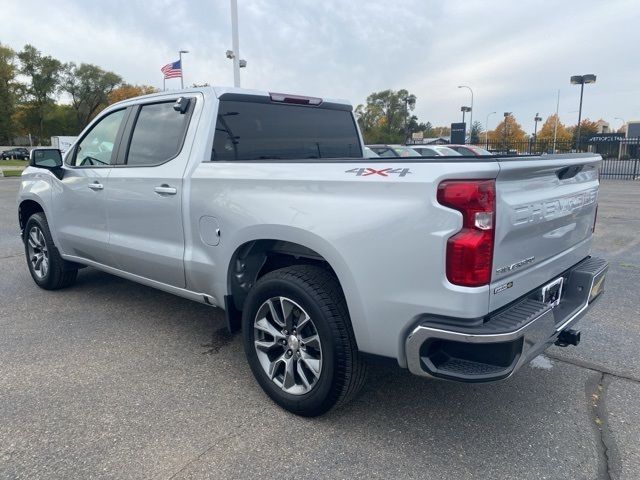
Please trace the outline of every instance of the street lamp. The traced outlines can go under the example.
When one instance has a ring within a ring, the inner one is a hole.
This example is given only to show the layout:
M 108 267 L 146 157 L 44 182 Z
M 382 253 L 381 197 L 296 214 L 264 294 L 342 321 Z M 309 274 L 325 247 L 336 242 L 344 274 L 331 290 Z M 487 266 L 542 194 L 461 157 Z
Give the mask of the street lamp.
M 181 89 L 184 88 L 183 79 L 184 71 L 182 63 L 182 54 L 185 53 L 189 53 L 189 51 L 185 50 L 180 50 L 179 52 L 179 56 L 181 72 Z
M 404 98 L 403 99 L 405 106 L 405 130 L 405 144 L 407 143 L 408 139 L 408 119 L 409 115 L 408 106 L 410 99 L 408 96 Z
M 232 50 L 226 50 L 226 57 L 233 60 L 234 83 L 234 87 L 240 87 L 240 68 L 245 68 L 247 64 L 246 60 L 240 59 L 239 44 L 238 13 L 237 0 L 230 0 L 232 36 Z
M 542 121 L 542 119 L 539 115 L 537 112 L 534 118 L 534 134 L 533 138 L 534 144 L 534 150 L 537 144 L 537 126 L 538 122 Z
M 579 149 L 581 138 L 580 136 L 581 132 L 581 116 L 583 97 L 584 85 L 586 84 L 595 83 L 596 79 L 596 75 L 592 74 L 588 74 L 584 75 L 575 75 L 570 77 L 570 83 L 576 85 L 581 85 L 580 93 L 580 97 L 578 123 L 577 130 L 576 149 Z
M 462 119 L 463 124 L 465 121 L 465 114 L 472 111 L 471 107 L 463 106 L 461 108 L 462 115 L 463 113 Z
M 471 94 L 471 103 L 469 113 L 470 111 L 470 125 L 472 128 L 473 124 L 473 114 L 474 96 L 472 88 L 468 86 L 464 85 L 460 85 L 456 88 L 465 88 L 469 90 Z M 471 132 L 471 127 L 470 129 L 470 134 Z
M 614 117 L 614 119 L 620 120 L 622 122 L 621 127 L 621 128 L 625 126 L 626 125 L 626 121 L 623 118 L 619 117 Z
M 485 140 L 487 151 L 488 149 L 488 143 L 489 119 L 490 116 L 497 113 L 497 112 L 493 111 L 495 112 L 491 112 L 486 116 L 485 129 Z
M 507 139 L 508 123 L 508 119 L 511 114 L 511 112 L 504 112 L 504 122 L 503 139 L 506 150 L 507 148 L 506 152 L 508 155 Z

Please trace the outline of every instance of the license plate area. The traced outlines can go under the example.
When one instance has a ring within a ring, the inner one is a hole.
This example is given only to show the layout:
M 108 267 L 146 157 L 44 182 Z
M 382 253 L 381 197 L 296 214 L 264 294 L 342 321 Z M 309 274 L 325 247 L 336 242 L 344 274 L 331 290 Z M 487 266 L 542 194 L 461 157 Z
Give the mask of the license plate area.
M 563 276 L 542 287 L 541 293 L 542 301 L 543 303 L 548 304 L 551 308 L 555 307 L 559 304 L 561 299 L 564 281 Z

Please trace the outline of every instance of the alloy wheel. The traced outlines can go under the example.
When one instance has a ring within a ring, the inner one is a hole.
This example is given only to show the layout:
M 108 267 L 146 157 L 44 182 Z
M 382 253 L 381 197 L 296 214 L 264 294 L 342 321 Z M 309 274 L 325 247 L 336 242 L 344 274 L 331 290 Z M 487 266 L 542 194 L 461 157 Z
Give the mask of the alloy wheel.
M 320 339 L 315 325 L 309 314 L 299 305 L 288 297 L 271 297 L 260 306 L 254 320 L 254 344 L 258 359 L 264 371 L 272 381 L 287 393 L 295 395 L 302 395 L 311 391 L 318 381 L 322 367 L 322 351 Z
M 49 270 L 49 254 L 45 239 L 41 229 L 37 226 L 33 226 L 28 233 L 27 239 L 28 249 L 28 258 L 34 273 L 38 278 L 43 279 L 47 274 Z

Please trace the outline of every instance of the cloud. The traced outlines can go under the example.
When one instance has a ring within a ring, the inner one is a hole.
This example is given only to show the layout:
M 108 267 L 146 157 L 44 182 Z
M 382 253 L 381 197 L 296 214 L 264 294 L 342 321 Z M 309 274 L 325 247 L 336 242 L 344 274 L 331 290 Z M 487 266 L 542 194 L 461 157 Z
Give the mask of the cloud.
M 635 60 L 640 12 L 632 0 L 595 1 L 508 0 L 464 1 L 425 0 L 383 1 L 239 0 L 241 57 L 249 62 L 241 74 L 244 87 L 350 99 L 354 104 L 361 103 L 371 91 L 405 88 L 418 96 L 416 111 L 421 120 L 443 125 L 460 119 L 459 106 L 470 103 L 469 92 L 455 87 L 460 84 L 471 85 L 475 92 L 474 118 L 484 123 L 488 111 L 512 111 L 527 130 L 531 129 L 535 112 L 546 116 L 555 110 L 556 91 L 561 90 L 560 117 L 566 122 L 575 122 L 579 92 L 568 81 L 571 74 L 596 73 L 599 80 L 585 91 L 584 116 L 614 122 L 614 117 L 640 120 L 640 64 Z M 231 62 L 224 57 L 231 44 L 229 1 L 225 0 L 106 0 L 101 2 L 24 0 L 2 5 L 3 17 L 17 19 L 5 26 L 0 41 L 18 50 L 27 42 L 63 61 L 94 63 L 121 75 L 129 82 L 163 86 L 159 67 L 176 59 L 179 48 L 191 51 L 184 57 L 185 83 L 232 84 Z M 171 80 L 167 84 L 175 89 L 178 80 Z

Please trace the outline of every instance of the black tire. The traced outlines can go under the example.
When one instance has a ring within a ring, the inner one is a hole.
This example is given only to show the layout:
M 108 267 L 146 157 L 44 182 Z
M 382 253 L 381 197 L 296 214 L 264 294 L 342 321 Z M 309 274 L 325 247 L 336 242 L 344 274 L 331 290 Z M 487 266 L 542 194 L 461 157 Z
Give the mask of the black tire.
M 306 265 L 297 265 L 273 271 L 258 280 L 246 299 L 243 311 L 242 325 L 245 353 L 253 374 L 260 385 L 273 401 L 283 408 L 295 414 L 308 417 L 321 415 L 338 405 L 347 402 L 355 396 L 364 383 L 366 375 L 366 365 L 358 351 L 345 300 L 337 279 L 332 273 L 321 267 Z M 260 307 L 269 299 L 277 296 L 286 297 L 294 301 L 311 316 L 322 345 L 322 368 L 318 379 L 309 392 L 296 395 L 286 392 L 269 378 L 258 358 L 254 344 L 254 321 Z
M 46 217 L 43 212 L 39 212 L 32 215 L 27 221 L 24 232 L 24 237 L 25 255 L 30 274 L 37 285 L 42 288 L 48 290 L 55 290 L 67 287 L 73 284 L 77 277 L 78 270 L 73 264 L 62 259 L 54 243 L 51 235 Z M 45 275 L 38 275 L 31 259 L 29 248 L 29 237 L 30 233 L 35 226 L 41 231 L 48 255 L 48 269 Z

